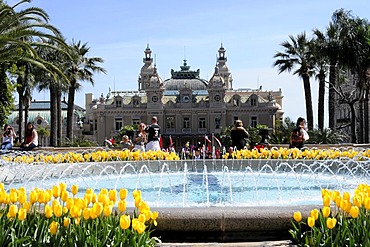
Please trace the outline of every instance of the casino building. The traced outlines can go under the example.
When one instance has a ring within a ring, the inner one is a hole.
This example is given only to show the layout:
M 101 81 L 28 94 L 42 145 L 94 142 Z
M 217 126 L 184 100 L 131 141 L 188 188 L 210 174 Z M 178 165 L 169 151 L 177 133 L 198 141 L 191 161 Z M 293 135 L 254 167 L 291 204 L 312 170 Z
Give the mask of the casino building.
M 223 128 L 233 125 L 234 121 L 238 119 L 242 120 L 246 129 L 250 126 L 254 127 L 258 124 L 263 124 L 274 130 L 276 120 L 283 118 L 282 101 L 283 97 L 281 89 L 276 91 L 257 89 L 233 89 L 233 80 L 232 75 L 227 65 L 226 51 L 221 43 L 218 53 L 216 64 L 213 75 L 208 81 L 200 77 L 200 70 L 192 70 L 185 59 L 179 70 L 171 69 L 171 77 L 163 80 L 158 74 L 157 69 L 152 57 L 152 51 L 148 45 L 144 52 L 143 64 L 138 79 L 138 91 L 109 91 L 106 96 L 102 94 L 99 98 L 95 98 L 90 92 L 85 95 L 86 113 L 84 124 L 85 133 L 89 133 L 99 143 L 103 143 L 105 138 L 118 135 L 120 129 L 126 125 L 135 125 L 141 122 L 149 124 L 152 116 L 157 116 L 158 122 L 161 127 L 164 146 L 169 146 L 169 136 L 178 148 L 188 141 L 193 144 L 199 141 L 204 141 L 205 134 L 209 137 L 213 134 L 221 132 Z

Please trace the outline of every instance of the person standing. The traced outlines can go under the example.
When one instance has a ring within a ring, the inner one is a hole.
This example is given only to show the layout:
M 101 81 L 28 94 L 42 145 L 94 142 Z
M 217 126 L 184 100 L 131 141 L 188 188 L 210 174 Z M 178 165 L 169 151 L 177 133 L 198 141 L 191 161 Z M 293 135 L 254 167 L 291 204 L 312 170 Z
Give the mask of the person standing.
M 243 122 L 240 120 L 236 120 L 235 123 L 235 125 L 231 131 L 230 134 L 232 142 L 232 147 L 236 147 L 237 150 L 241 150 L 244 149 L 247 143 L 247 139 L 249 138 L 249 134 L 245 128 L 243 126 Z
M 22 151 L 29 151 L 38 146 L 38 134 L 35 128 L 34 129 L 34 124 L 31 122 L 30 121 L 27 125 L 27 129 L 25 139 L 25 141 L 21 144 L 20 149 Z
M 148 135 L 147 140 L 148 142 L 146 146 L 146 151 L 153 150 L 151 151 L 156 151 L 161 150 L 161 149 L 159 141 L 161 133 L 161 129 L 159 125 L 158 126 L 158 121 L 156 116 L 153 116 L 151 119 L 151 125 L 146 126 L 145 131 Z
M 140 152 L 145 152 L 146 133 L 144 130 L 146 127 L 147 126 L 143 123 L 140 123 L 138 126 L 138 130 L 135 134 L 135 136 L 133 140 L 134 146 L 133 150 L 136 151 L 136 150 L 140 150 Z
M 304 141 L 308 140 L 309 138 L 309 136 L 306 130 L 305 125 L 305 119 L 301 117 L 300 117 L 297 119 L 296 126 L 291 133 L 290 139 L 290 143 L 289 148 L 295 148 L 302 149 L 304 146 Z
M 14 140 L 16 137 L 16 135 L 13 128 L 9 125 L 7 123 L 4 127 L 4 131 L 2 136 L 2 140 L 1 149 L 2 154 L 6 153 L 9 150 L 13 147 Z

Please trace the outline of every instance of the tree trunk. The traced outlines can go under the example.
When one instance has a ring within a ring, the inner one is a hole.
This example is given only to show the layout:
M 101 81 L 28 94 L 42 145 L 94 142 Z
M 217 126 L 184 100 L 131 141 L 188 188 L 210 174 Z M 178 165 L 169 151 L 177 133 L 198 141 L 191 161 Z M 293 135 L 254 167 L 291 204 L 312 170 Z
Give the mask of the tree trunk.
M 369 143 L 369 122 L 368 124 L 369 118 L 369 88 L 366 88 L 364 102 L 364 143 Z
M 51 83 L 49 88 L 50 94 L 50 141 L 49 145 L 56 148 L 57 144 L 57 102 L 56 104 L 57 98 L 57 94 L 56 90 L 55 83 L 54 81 L 49 82 Z
M 309 77 L 306 73 L 302 75 L 303 79 L 304 89 L 305 95 L 306 111 L 307 121 L 307 125 L 309 130 L 312 130 L 314 125 L 313 124 L 313 116 L 312 99 L 312 95 L 310 85 Z
M 56 99 L 57 107 L 57 144 L 59 148 L 62 144 L 62 140 L 63 124 L 64 121 L 62 117 L 62 111 L 61 100 L 62 94 L 61 89 L 62 88 L 58 87 L 57 92 L 57 101 Z
M 363 96 L 362 96 L 359 101 L 359 108 L 358 119 L 359 123 L 358 136 L 358 143 L 363 143 L 364 125 L 364 100 Z
M 335 92 L 334 88 L 336 85 L 336 63 L 332 63 L 330 64 L 329 77 L 329 95 L 328 99 L 329 121 L 329 128 L 333 130 L 335 130 Z
M 356 112 L 354 107 L 354 103 L 356 102 L 352 102 L 348 105 L 350 106 L 351 114 L 351 143 L 357 143 L 356 136 Z
M 324 107 L 325 89 L 325 75 L 326 74 L 322 73 L 318 76 L 319 78 L 319 83 L 318 102 L 318 128 L 322 131 L 324 127 L 324 111 L 325 105 Z
M 19 76 L 17 79 L 17 84 L 20 86 L 17 86 L 18 100 L 18 137 L 20 142 L 22 143 L 23 129 L 23 109 L 24 95 L 24 87 L 22 83 L 21 85 L 21 79 Z
M 73 128 L 74 106 L 75 90 L 76 90 L 74 86 L 69 86 L 68 93 L 68 100 L 67 119 L 67 137 L 72 143 L 73 139 Z

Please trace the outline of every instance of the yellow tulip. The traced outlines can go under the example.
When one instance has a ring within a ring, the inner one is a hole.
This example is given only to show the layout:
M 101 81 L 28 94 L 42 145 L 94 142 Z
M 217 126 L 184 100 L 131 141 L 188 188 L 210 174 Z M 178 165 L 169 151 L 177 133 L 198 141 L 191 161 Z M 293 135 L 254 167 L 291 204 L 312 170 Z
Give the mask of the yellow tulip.
M 9 196 L 10 201 L 13 203 L 17 202 L 18 198 L 18 196 L 17 192 L 13 189 L 14 190 L 10 191 Z
M 63 222 L 64 227 L 68 227 L 70 223 L 70 218 L 66 217 L 64 217 Z
M 8 213 L 10 217 L 8 218 L 12 218 L 16 217 L 17 213 L 18 213 L 18 209 L 17 205 L 13 205 L 15 204 L 11 205 L 10 205 Z
M 329 217 L 330 213 L 330 207 L 326 206 L 324 206 L 322 210 L 322 213 L 325 218 Z
M 356 206 L 352 206 L 350 210 L 350 214 L 352 217 L 353 218 L 357 218 L 359 214 L 359 208 Z
M 318 209 L 315 209 L 311 210 L 310 216 L 314 218 L 315 221 L 318 219 L 319 211 Z
M 58 231 L 59 223 L 54 221 L 50 224 L 50 225 L 49 229 L 52 234 L 55 235 L 56 235 L 57 231 Z
M 126 189 L 120 189 L 119 194 L 121 200 L 125 200 L 127 196 L 128 192 L 128 190 Z
M 4 190 L 4 188 L 5 188 L 3 183 L 1 181 L 0 186 L 0 190 Z
M 116 202 L 117 198 L 117 191 L 115 190 L 110 190 L 109 193 L 109 199 L 114 202 Z
M 51 206 L 49 205 L 45 205 L 44 211 L 46 219 L 47 218 L 51 218 L 53 214 L 53 210 Z
M 337 221 L 336 218 L 327 218 L 326 225 L 327 223 L 327 227 L 330 229 L 333 229 L 335 226 Z
M 74 184 L 73 186 L 72 184 L 71 191 L 74 196 L 75 195 L 78 193 L 78 185 Z
M 299 222 L 303 219 L 302 218 L 301 212 L 297 211 L 298 212 L 294 212 L 293 217 L 295 220 L 295 221 Z
M 61 206 L 58 202 L 53 208 L 54 215 L 59 218 L 60 217 L 61 217 L 63 213 L 63 209 L 62 204 Z
M 145 223 L 146 222 L 146 218 L 148 218 L 144 215 L 146 214 L 141 214 L 138 216 L 138 220 L 142 223 Z
M 30 202 L 32 205 L 37 202 L 38 195 L 37 191 L 34 190 L 30 192 Z
M 52 185 L 52 190 L 54 198 L 58 198 L 60 195 L 60 193 L 61 191 L 59 186 L 54 185 L 53 187 Z
M 90 213 L 91 209 L 89 208 L 84 208 L 83 213 L 82 214 L 84 219 L 87 220 L 90 218 Z
M 103 211 L 103 204 L 99 202 L 95 202 L 92 208 L 92 209 L 95 214 L 95 215 L 99 216 Z
M 125 211 L 126 209 L 126 201 L 122 200 L 121 199 L 118 203 L 118 208 L 121 213 Z
M 61 192 L 66 190 L 67 186 L 66 183 L 60 182 L 62 183 L 59 183 L 60 190 Z
M 120 225 L 121 229 L 123 229 L 124 230 L 129 228 L 130 227 L 131 219 L 130 221 L 130 216 L 128 215 L 122 215 L 120 218 Z
M 329 207 L 330 206 L 330 202 L 331 202 L 330 196 L 326 195 L 324 195 L 323 198 L 323 206 L 325 206 Z
M 103 210 L 104 214 L 104 216 L 108 217 L 109 216 L 112 214 L 112 206 L 104 206 Z
M 315 226 L 315 218 L 310 216 L 309 218 L 308 216 L 307 222 L 309 227 L 311 227 L 311 228 Z
M 349 192 L 344 192 L 343 195 L 343 199 L 349 201 L 350 201 L 350 196 Z
M 77 218 L 81 216 L 81 210 L 77 205 L 73 205 L 70 210 L 70 214 L 72 216 L 70 217 Z
M 27 214 L 27 210 L 25 208 L 21 208 L 18 213 L 18 218 L 21 222 L 22 221 L 25 219 L 26 219 Z
M 61 193 L 61 199 L 64 203 L 65 202 L 68 200 L 69 196 L 68 191 L 63 190 Z

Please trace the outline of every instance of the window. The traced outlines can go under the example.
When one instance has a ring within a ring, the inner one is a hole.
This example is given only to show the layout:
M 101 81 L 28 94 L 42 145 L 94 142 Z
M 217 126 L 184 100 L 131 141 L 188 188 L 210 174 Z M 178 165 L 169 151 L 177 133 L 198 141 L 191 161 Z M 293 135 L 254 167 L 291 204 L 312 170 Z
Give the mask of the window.
M 252 116 L 251 119 L 251 127 L 256 128 L 257 126 L 257 117 L 256 116 Z
M 214 100 L 216 101 L 220 101 L 221 100 L 221 96 L 217 94 L 217 95 L 214 96 Z
M 190 128 L 190 118 L 188 117 L 184 117 L 183 120 L 183 128 L 187 129 Z
M 170 116 L 172 117 L 167 117 L 166 120 L 166 128 L 171 129 L 175 128 L 174 117 Z
M 134 107 L 138 107 L 140 104 L 140 102 L 138 98 L 134 98 L 133 101 L 133 105 Z
M 251 106 L 257 106 L 257 99 L 255 98 L 251 98 Z
M 122 100 L 116 100 L 116 107 L 122 107 Z
M 123 125 L 123 121 L 122 118 L 116 118 L 115 121 L 115 130 L 119 130 L 122 129 Z
M 132 122 L 132 124 L 136 126 L 140 124 L 141 123 L 140 119 L 133 119 Z
M 97 120 L 94 120 L 94 130 L 97 131 Z
M 199 128 L 206 128 L 206 118 L 204 117 L 200 117 L 199 120 Z
M 154 95 L 153 97 L 152 95 L 152 102 L 157 102 L 158 100 L 158 96 Z

